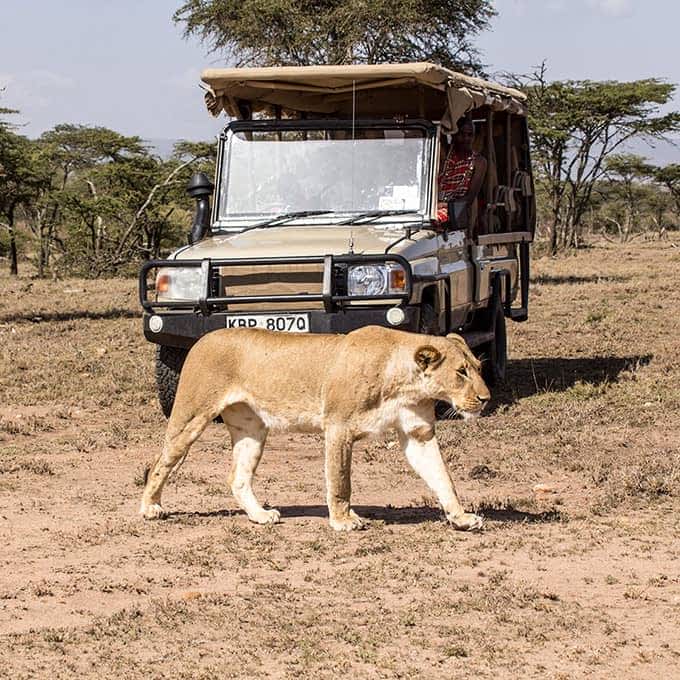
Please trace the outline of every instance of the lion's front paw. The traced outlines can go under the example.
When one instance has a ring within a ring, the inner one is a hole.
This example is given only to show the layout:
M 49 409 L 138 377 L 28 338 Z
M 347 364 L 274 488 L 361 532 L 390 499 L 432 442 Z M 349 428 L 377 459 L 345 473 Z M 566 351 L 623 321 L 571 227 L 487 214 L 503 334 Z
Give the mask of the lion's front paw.
M 367 528 L 367 522 L 352 510 L 350 510 L 348 516 L 343 518 L 338 519 L 330 518 L 330 524 L 333 529 L 337 531 L 346 531 L 359 530 Z
M 146 519 L 160 519 L 165 517 L 166 513 L 160 504 L 154 503 L 148 504 L 143 501 L 140 508 L 140 514 Z
M 254 522 L 263 525 L 272 525 L 280 522 L 280 512 L 275 509 L 266 510 L 262 509 L 258 512 L 248 516 Z
M 453 525 L 457 529 L 463 531 L 477 531 L 481 529 L 483 524 L 483 519 L 478 515 L 471 513 L 465 513 L 455 516 L 448 514 L 447 517 L 448 522 Z

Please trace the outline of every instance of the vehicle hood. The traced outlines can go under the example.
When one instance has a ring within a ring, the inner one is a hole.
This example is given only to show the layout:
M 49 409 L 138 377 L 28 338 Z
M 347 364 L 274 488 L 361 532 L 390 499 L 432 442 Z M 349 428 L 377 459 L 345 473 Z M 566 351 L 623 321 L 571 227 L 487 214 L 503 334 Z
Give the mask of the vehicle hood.
M 404 229 L 400 227 L 383 227 L 379 228 L 362 225 L 332 226 L 316 226 L 284 226 L 250 230 L 245 232 L 212 236 L 176 253 L 176 259 L 280 257 L 337 255 L 346 254 L 353 250 L 354 254 L 383 254 L 386 248 L 404 235 Z

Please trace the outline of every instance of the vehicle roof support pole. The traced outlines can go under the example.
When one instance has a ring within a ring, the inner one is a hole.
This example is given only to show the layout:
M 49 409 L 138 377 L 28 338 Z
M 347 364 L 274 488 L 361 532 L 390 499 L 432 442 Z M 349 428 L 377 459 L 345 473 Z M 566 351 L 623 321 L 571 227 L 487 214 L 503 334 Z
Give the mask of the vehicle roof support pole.
M 273 108 L 274 110 L 275 120 L 280 121 L 282 117 L 282 108 L 280 105 L 275 105 Z M 276 130 L 275 136 L 277 141 L 282 141 L 282 133 L 280 130 Z
M 495 165 L 495 154 L 493 140 L 493 133 L 494 113 L 490 107 L 487 112 L 485 149 L 488 169 Z M 486 222 L 486 232 L 491 234 L 491 221 L 496 207 L 492 205 L 494 201 L 494 191 L 495 187 L 492 186 L 492 173 L 487 170 L 485 181 L 485 200 L 487 217 Z
M 508 112 L 506 116 L 506 183 L 509 191 L 513 191 L 512 168 L 512 114 Z M 513 214 L 511 210 L 506 210 L 506 231 L 510 233 L 513 229 Z M 507 206 L 510 202 L 506 202 Z
M 419 98 L 419 114 L 420 118 L 426 118 L 425 111 L 425 91 L 423 86 L 419 86 L 418 90 Z

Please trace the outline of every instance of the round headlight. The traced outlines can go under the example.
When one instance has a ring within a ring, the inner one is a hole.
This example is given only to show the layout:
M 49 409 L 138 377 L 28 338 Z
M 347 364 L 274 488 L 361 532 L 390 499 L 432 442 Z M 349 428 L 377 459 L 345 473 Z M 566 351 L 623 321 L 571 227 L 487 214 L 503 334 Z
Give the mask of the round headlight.
M 387 270 L 385 266 L 375 265 L 358 265 L 350 268 L 348 279 L 348 291 L 350 295 L 380 295 L 387 292 Z

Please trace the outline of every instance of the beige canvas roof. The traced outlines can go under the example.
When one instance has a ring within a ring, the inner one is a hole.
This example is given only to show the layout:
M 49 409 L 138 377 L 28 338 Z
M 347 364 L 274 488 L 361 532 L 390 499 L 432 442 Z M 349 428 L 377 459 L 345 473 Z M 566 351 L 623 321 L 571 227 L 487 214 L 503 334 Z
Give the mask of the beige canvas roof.
M 271 112 L 276 106 L 287 112 L 343 117 L 383 117 L 406 116 L 440 120 L 449 127 L 469 110 L 483 106 L 525 115 L 525 95 L 517 90 L 458 73 L 427 62 L 400 64 L 208 69 L 202 73 L 202 80 L 207 85 L 206 102 L 211 114 L 216 115 L 223 111 L 233 117 L 242 118 L 245 103 L 253 113 Z

